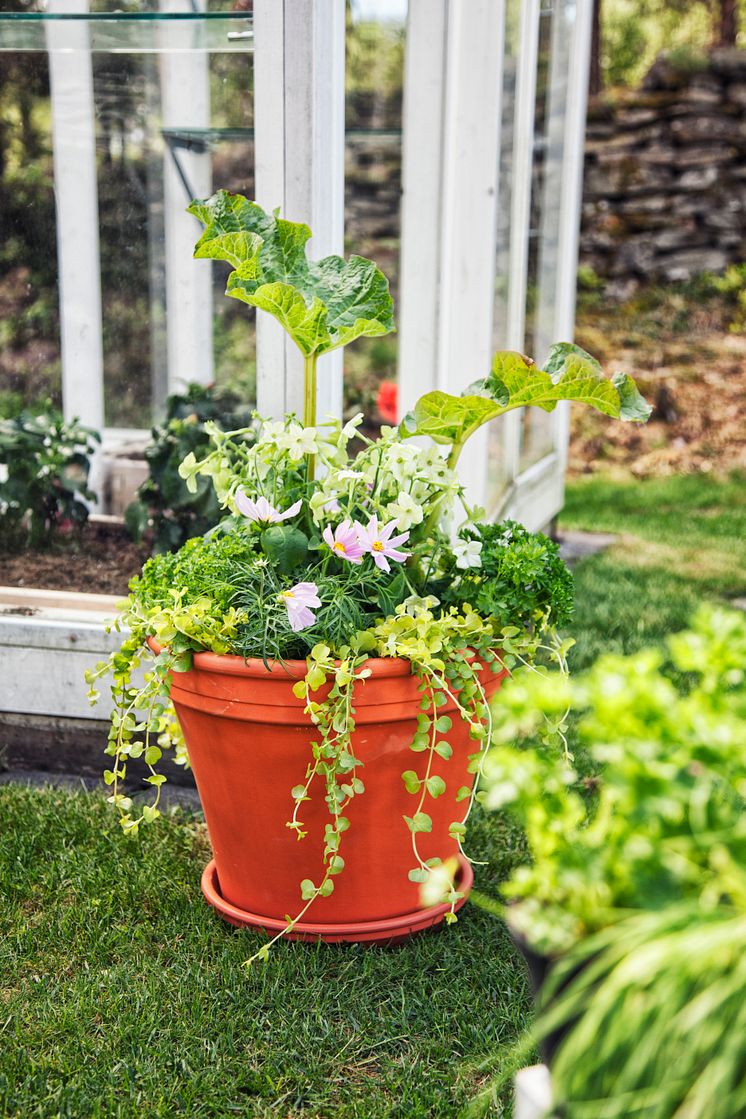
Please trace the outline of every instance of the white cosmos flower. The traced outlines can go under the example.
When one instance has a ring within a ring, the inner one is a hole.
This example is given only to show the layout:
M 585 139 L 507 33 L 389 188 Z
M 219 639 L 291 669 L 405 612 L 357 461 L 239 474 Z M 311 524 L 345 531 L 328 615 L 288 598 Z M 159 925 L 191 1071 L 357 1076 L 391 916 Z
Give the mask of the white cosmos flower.
M 397 528 L 402 531 L 409 530 L 412 526 L 422 523 L 424 514 L 421 505 L 407 492 L 401 491 L 396 502 L 389 505 L 386 512 L 388 517 L 396 519 Z
M 465 569 L 481 567 L 481 555 L 482 545 L 481 541 L 475 540 L 463 541 L 465 540 L 458 540 L 453 547 L 453 551 L 456 558 L 456 567 L 460 569 Z

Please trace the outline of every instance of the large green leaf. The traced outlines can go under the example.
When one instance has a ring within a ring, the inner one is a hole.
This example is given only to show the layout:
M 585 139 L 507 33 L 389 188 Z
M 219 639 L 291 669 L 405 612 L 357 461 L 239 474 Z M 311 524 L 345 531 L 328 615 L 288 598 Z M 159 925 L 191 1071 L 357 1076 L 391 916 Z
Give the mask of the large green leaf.
M 401 431 L 404 436 L 415 435 L 427 435 L 437 443 L 446 444 L 462 443 L 482 424 L 500 413 L 502 409 L 499 404 L 484 397 L 470 395 L 459 397 L 437 390 L 421 396 L 412 412 L 405 416 L 401 425 Z
M 402 435 L 428 435 L 438 443 L 461 444 L 482 424 L 508 411 L 525 406 L 537 406 L 550 413 L 560 401 L 573 401 L 586 404 L 613 418 L 644 423 L 652 410 L 639 392 L 632 378 L 624 373 L 617 373 L 610 379 L 605 377 L 599 363 L 581 348 L 569 343 L 561 343 L 552 347 L 544 369 L 519 353 L 504 350 L 494 355 L 491 371 L 487 378 L 470 386 L 465 396 L 458 397 L 439 391 L 428 393 L 417 402 L 413 411 L 402 422 Z
M 189 209 L 206 227 L 195 249 L 195 256 L 225 260 L 234 267 L 228 279 L 227 294 L 273 314 L 305 355 L 320 354 L 343 346 L 358 337 L 382 335 L 393 331 L 393 306 L 387 279 L 372 261 L 354 255 L 347 260 L 332 255 L 316 262 L 307 260 L 306 245 L 312 233 L 307 225 L 283 220 L 240 195 L 219 191 L 211 199 L 193 202 Z

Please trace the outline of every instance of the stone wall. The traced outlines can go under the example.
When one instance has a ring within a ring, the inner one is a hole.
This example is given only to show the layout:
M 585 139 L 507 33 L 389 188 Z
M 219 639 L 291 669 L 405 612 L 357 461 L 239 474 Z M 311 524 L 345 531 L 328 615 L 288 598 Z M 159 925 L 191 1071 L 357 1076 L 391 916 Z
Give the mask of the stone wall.
M 609 293 L 624 295 L 642 280 L 677 281 L 703 271 L 721 272 L 730 262 L 746 261 L 746 51 L 719 50 L 699 69 L 682 74 L 662 58 L 655 64 L 641 90 L 629 92 L 616 102 L 604 101 L 590 106 L 587 135 L 580 259 L 607 281 Z M 401 161 L 400 105 L 394 101 L 375 117 L 356 107 L 346 145 L 345 223 L 347 250 L 372 255 L 396 282 L 400 223 Z M 245 149 L 234 169 L 225 154 L 216 160 L 215 181 L 252 194 L 253 174 L 246 178 Z M 540 194 L 538 162 L 536 199 Z M 508 128 L 503 141 L 511 142 Z
M 663 58 L 655 64 L 640 91 L 631 92 L 618 102 L 590 105 L 588 123 L 580 258 L 622 294 L 642 280 L 678 281 L 704 271 L 720 272 L 731 262 L 746 261 L 746 51 L 725 49 L 713 52 L 708 64 L 683 74 Z

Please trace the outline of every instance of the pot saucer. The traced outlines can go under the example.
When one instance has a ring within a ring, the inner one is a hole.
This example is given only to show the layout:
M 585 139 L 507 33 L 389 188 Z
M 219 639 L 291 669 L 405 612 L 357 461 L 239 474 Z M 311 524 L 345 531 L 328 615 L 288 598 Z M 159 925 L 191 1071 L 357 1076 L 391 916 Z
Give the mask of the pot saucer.
M 298 923 L 287 936 L 291 939 L 332 943 L 378 943 L 390 945 L 399 943 L 416 933 L 441 923 L 450 909 L 448 903 L 376 921 L 327 924 L 315 923 Z M 228 922 L 239 927 L 254 927 L 273 936 L 287 927 L 285 921 L 259 915 L 242 909 L 225 900 L 221 895 L 215 861 L 211 860 L 203 870 L 201 888 L 207 902 Z M 473 870 L 467 860 L 459 856 L 460 867 L 458 884 L 465 896 L 456 903 L 456 912 L 463 906 L 473 883 Z

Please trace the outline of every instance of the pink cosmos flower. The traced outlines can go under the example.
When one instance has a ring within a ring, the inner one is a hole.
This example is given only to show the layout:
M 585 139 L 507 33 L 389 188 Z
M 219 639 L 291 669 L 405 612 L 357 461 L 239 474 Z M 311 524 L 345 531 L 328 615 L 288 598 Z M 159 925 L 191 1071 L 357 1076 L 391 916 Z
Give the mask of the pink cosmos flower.
M 347 519 L 336 528 L 333 534 L 331 526 L 327 526 L 323 533 L 323 538 L 334 554 L 339 558 L 344 559 L 356 565 L 361 563 L 365 550 L 361 545 L 359 539 L 359 534 L 363 527 L 358 524 L 353 525 Z
M 309 626 L 315 621 L 315 616 L 310 607 L 317 608 L 321 607 L 321 602 L 317 595 L 317 584 L 310 582 L 300 582 L 288 590 L 281 592 L 280 599 L 284 601 L 292 630 L 296 632 Z
M 395 520 L 390 521 L 386 526 L 379 527 L 375 514 L 369 521 L 367 528 L 359 527 L 359 542 L 365 552 L 370 552 L 376 565 L 386 572 L 390 572 L 389 558 L 400 563 L 408 557 L 409 553 L 398 551 L 397 546 L 407 540 L 409 536 L 408 531 L 396 536 L 391 536 L 398 524 Z
M 239 489 L 235 496 L 236 505 L 240 513 L 253 522 L 270 523 L 279 523 L 297 515 L 301 508 L 303 501 L 299 500 L 282 513 L 269 503 L 266 498 L 260 497 L 255 501 L 247 497 L 243 490 Z

